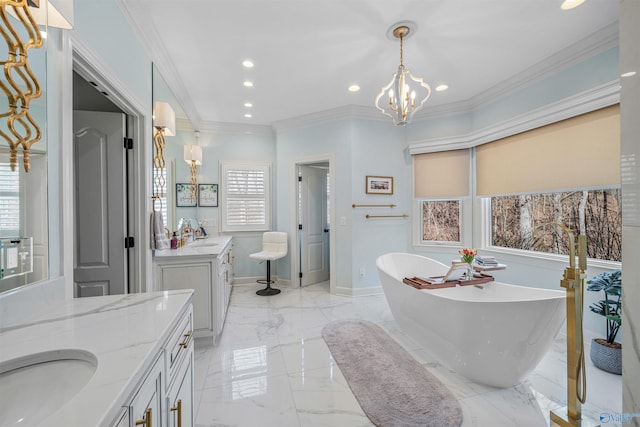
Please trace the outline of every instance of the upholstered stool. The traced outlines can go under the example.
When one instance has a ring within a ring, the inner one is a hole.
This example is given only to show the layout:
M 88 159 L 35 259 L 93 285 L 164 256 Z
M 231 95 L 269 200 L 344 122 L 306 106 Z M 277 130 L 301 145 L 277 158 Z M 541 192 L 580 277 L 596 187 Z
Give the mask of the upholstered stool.
M 267 285 L 267 287 L 256 292 L 257 295 L 265 296 L 274 295 L 280 293 L 281 289 L 273 289 L 270 285 L 275 282 L 271 280 L 271 261 L 272 261 L 282 258 L 287 255 L 288 247 L 287 243 L 288 235 L 284 232 L 265 232 L 263 235 L 263 243 L 261 252 L 250 254 L 250 258 L 262 261 L 266 261 L 267 265 L 266 275 L 266 279 L 257 280 L 258 283 L 262 283 Z

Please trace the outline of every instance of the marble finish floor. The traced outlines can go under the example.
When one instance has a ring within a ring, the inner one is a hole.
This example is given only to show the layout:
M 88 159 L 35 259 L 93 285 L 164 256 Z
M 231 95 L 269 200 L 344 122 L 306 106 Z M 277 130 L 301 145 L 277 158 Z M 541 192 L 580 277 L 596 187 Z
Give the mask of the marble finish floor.
M 511 389 L 498 389 L 473 383 L 440 364 L 431 353 L 403 333 L 395 323 L 384 295 L 351 298 L 330 295 L 328 282 L 301 289 L 282 288 L 282 294 L 269 297 L 256 296 L 257 285 L 234 285 L 223 334 L 217 347 L 205 339 L 196 340 L 195 359 L 195 418 L 197 427 L 230 426 L 314 426 L 372 426 L 356 400 L 321 336 L 321 330 L 326 323 L 336 320 L 354 318 L 369 320 L 379 325 L 447 386 L 459 400 L 463 411 L 463 426 L 504 426 L 541 427 L 548 426 L 549 410 L 566 405 L 564 351 L 566 346 L 563 334 L 557 338 L 551 350 L 528 379 Z M 596 420 L 604 413 L 620 414 L 621 410 L 622 377 L 601 371 L 590 364 L 587 347 L 587 400 L 582 413 Z M 603 427 L 621 425 L 609 421 Z

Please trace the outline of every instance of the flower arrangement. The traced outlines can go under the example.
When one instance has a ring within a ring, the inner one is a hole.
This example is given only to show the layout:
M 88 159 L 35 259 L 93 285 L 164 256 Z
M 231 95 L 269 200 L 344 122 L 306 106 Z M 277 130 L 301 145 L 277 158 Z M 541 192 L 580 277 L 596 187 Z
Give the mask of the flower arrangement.
M 459 250 L 459 254 L 462 256 L 462 260 L 467 263 L 470 264 L 474 261 L 474 259 L 477 253 L 477 250 L 472 248 L 464 248 Z

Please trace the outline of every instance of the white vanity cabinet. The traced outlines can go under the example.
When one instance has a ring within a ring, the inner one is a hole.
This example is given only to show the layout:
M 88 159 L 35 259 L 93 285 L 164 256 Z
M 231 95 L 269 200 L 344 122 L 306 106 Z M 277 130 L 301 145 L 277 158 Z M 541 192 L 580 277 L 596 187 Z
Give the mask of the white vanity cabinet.
M 167 396 L 166 400 L 167 414 L 167 426 L 172 427 L 192 427 L 194 417 L 193 402 L 194 349 L 193 316 L 183 320 L 172 337 L 165 351 L 165 363 L 167 374 Z
M 215 343 L 222 332 L 223 327 L 232 287 L 233 277 L 233 265 L 232 242 L 231 236 L 208 239 L 214 241 L 200 247 L 196 244 L 175 250 L 169 250 L 157 251 L 154 255 L 154 277 L 157 290 L 173 290 L 194 289 L 193 305 L 194 315 L 194 333 L 196 338 L 205 337 L 212 337 Z
M 175 382 L 170 386 L 167 398 L 168 416 L 168 427 L 192 427 L 194 418 L 194 404 L 192 396 L 193 386 L 194 360 L 193 351 L 191 354 L 184 362 Z
M 162 407 L 163 385 L 163 365 L 162 358 L 158 357 L 154 364 L 152 369 L 147 376 L 145 380 L 138 389 L 135 395 L 128 406 L 129 406 L 130 421 L 129 426 L 135 426 L 154 427 L 162 425 Z
M 156 357 L 151 368 L 134 392 L 125 407 L 128 417 L 120 415 L 114 420 L 113 427 L 133 427 L 137 426 L 152 427 L 193 427 L 194 423 L 193 398 L 193 377 L 194 357 L 192 312 L 190 309 L 178 323 L 175 329 Z
M 179 290 L 56 300 L 46 308 L 33 312 L 27 317 L 3 313 L 0 331 L 0 343 L 12 343 L 1 347 L 0 365 L 6 366 L 10 363 L 17 366 L 18 361 L 33 363 L 34 355 L 43 361 L 60 357 L 75 359 L 91 364 L 93 371 L 80 390 L 74 388 L 77 381 L 61 382 L 48 370 L 39 373 L 39 385 L 68 398 L 57 398 L 55 408 L 27 400 L 22 408 L 38 407 L 40 419 L 30 418 L 31 413 L 24 413 L 25 424 L 31 427 L 129 427 L 146 426 L 163 427 L 175 425 L 193 427 L 193 377 L 194 355 L 192 292 Z M 11 396 L 2 396 L 4 405 L 16 405 L 11 399 L 30 399 L 19 392 Z M 179 401 L 181 409 L 173 410 Z
M 217 259 L 218 263 L 217 270 L 218 274 L 217 283 L 218 285 L 216 290 L 217 294 L 216 300 L 217 300 L 216 326 L 217 334 L 221 333 L 223 328 L 231 293 L 233 280 L 233 262 L 232 245 L 229 245 L 224 251 L 220 253 Z

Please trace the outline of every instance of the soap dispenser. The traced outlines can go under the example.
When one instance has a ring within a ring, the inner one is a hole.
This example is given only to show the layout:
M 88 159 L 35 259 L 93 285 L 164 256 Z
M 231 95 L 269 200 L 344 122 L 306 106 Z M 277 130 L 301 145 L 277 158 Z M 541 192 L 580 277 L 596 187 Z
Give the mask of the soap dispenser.
M 171 240 L 171 249 L 177 249 L 178 245 L 178 241 L 177 236 L 175 231 L 174 230 Z

